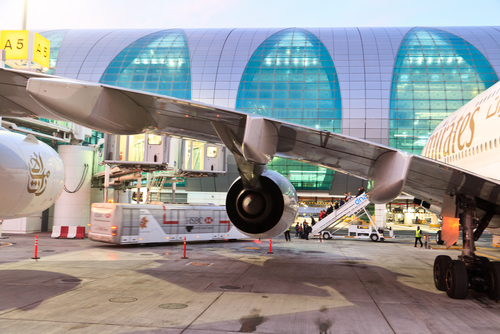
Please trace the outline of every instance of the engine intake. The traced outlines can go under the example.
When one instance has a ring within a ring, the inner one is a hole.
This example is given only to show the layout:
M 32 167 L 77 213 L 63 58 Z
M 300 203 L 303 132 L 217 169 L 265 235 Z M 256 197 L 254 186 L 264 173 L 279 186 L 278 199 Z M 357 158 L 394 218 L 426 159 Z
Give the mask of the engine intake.
M 237 179 L 231 186 L 228 192 L 226 200 L 226 209 L 229 218 L 238 230 L 245 234 L 258 238 L 271 238 L 284 232 L 295 220 L 298 210 L 298 202 L 296 192 L 292 184 L 284 177 L 276 172 L 267 170 L 260 177 L 261 189 L 257 190 L 249 189 L 244 188 L 241 178 Z

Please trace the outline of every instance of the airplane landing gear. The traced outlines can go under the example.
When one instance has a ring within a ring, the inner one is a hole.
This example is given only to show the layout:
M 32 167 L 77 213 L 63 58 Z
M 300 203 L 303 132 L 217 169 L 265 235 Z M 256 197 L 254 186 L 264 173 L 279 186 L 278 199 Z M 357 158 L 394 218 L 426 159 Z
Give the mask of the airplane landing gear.
M 457 299 L 465 299 L 468 293 L 468 289 L 471 288 L 478 292 L 486 292 L 490 299 L 497 301 L 500 300 L 500 262 L 490 262 L 488 258 L 476 256 L 474 241 L 479 238 L 478 225 L 474 216 L 476 207 L 475 199 L 463 195 L 457 197 L 457 205 L 460 211 L 460 224 L 462 228 L 463 240 L 463 245 L 462 254 L 458 260 L 452 260 L 449 256 L 443 255 L 437 256 L 434 263 L 434 282 L 437 289 L 441 291 L 445 291 L 450 298 Z M 487 225 L 493 214 L 487 213 L 488 222 L 481 220 L 481 226 Z M 474 229 L 476 229 L 476 235 L 474 235 Z

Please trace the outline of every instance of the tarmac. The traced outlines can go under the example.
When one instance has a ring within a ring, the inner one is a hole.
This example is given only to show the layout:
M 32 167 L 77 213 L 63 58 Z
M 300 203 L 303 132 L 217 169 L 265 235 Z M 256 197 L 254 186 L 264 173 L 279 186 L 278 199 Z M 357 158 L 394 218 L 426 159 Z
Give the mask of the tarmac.
M 210 242 L 188 243 L 186 259 L 182 259 L 182 244 L 115 246 L 84 239 L 52 239 L 47 233 L 39 235 L 38 259 L 33 259 L 35 235 L 5 235 L 0 244 L 0 333 L 182 333 L 186 334 L 263 333 L 500 333 L 500 304 L 489 300 L 487 296 L 470 290 L 466 300 L 452 300 L 434 287 L 432 268 L 436 255 L 447 254 L 454 258 L 460 254 L 460 249 L 445 249 L 432 242 L 434 249 L 414 248 L 412 227 L 395 227 L 397 237 L 383 242 L 347 239 L 335 239 L 326 241 L 293 239 L 288 243 L 281 237 L 273 239 L 272 254 L 268 254 L 269 240 L 241 240 L 233 242 Z M 478 253 L 500 261 L 500 250 L 490 247 L 491 237 L 487 235 L 478 242 Z

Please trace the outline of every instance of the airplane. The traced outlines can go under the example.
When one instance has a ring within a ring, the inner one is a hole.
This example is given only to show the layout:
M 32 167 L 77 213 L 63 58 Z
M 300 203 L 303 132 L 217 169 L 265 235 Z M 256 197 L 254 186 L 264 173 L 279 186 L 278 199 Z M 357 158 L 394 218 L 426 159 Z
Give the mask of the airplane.
M 495 120 L 499 114 L 500 83 L 495 84 L 448 117 L 434 131 L 420 156 L 368 141 L 269 118 L 197 102 L 101 84 L 14 70 L 2 69 L 0 73 L 0 116 L 31 117 L 43 117 L 70 121 L 99 131 L 123 135 L 129 135 L 147 132 L 223 144 L 234 154 L 240 176 L 230 187 L 226 200 L 226 210 L 231 221 L 242 233 L 258 238 L 271 238 L 280 234 L 293 222 L 297 212 L 297 197 L 295 189 L 285 177 L 267 169 L 267 165 L 275 156 L 305 162 L 371 181 L 373 186 L 367 194 L 371 203 L 384 204 L 404 194 L 413 196 L 421 205 L 444 218 L 443 229 L 451 230 L 445 240 L 458 239 L 458 228 L 452 229 L 457 218 L 463 232 L 463 250 L 457 261 L 442 255 L 437 256 L 434 265 L 434 281 L 437 288 L 456 300 L 466 298 L 469 287 L 487 293 L 491 299 L 498 301 L 500 297 L 500 262 L 490 262 L 487 258 L 476 256 L 474 243 L 486 229 L 495 231 L 500 228 L 500 181 L 492 170 L 478 163 L 479 174 L 465 168 L 475 166 L 473 160 L 479 156 L 493 164 L 499 164 L 494 155 L 484 158 L 486 144 L 490 153 L 500 142 L 500 138 L 495 138 Z

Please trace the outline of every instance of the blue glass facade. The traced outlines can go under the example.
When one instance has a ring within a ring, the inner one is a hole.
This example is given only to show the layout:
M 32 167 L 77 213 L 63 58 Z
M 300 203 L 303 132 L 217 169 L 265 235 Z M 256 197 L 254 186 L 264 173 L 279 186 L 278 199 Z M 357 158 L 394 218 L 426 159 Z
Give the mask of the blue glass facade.
M 311 33 L 302 29 L 293 28 L 283 30 L 267 38 L 254 52 L 247 64 L 240 83 L 235 107 L 246 112 L 274 118 L 281 119 L 327 131 L 341 132 L 342 111 L 340 89 L 336 71 L 331 57 L 328 51 L 318 38 Z M 283 175 L 290 175 L 290 180 L 297 189 L 329 189 L 333 178 L 333 171 L 311 166 L 307 164 L 275 158 L 269 167 Z
M 191 81 L 189 51 L 186 37 L 183 31 L 178 29 L 157 32 L 144 37 L 131 44 L 118 54 L 109 65 L 99 82 L 120 87 L 139 90 L 186 99 L 191 99 Z
M 277 118 L 319 129 L 338 132 L 419 154 L 430 134 L 441 120 L 497 81 L 500 70 L 500 27 L 470 27 L 424 28 L 420 27 L 326 28 L 181 29 L 159 30 L 60 30 L 40 33 L 52 41 L 51 65 L 57 65 L 56 75 L 102 83 L 194 100 L 265 116 Z M 299 190 L 333 190 L 341 181 L 337 177 L 335 186 L 331 188 L 333 172 L 308 165 L 276 159 L 270 164 L 273 169 L 288 177 Z M 189 189 L 204 191 L 208 185 L 200 183 Z M 214 184 L 223 184 L 220 177 Z
M 498 81 L 497 76 L 491 65 L 477 49 L 462 38 L 442 30 L 427 28 L 415 28 L 406 34 L 399 49 L 395 64 L 391 91 L 390 110 L 390 145 L 409 152 L 420 154 L 434 128 L 445 118 L 463 105 Z

